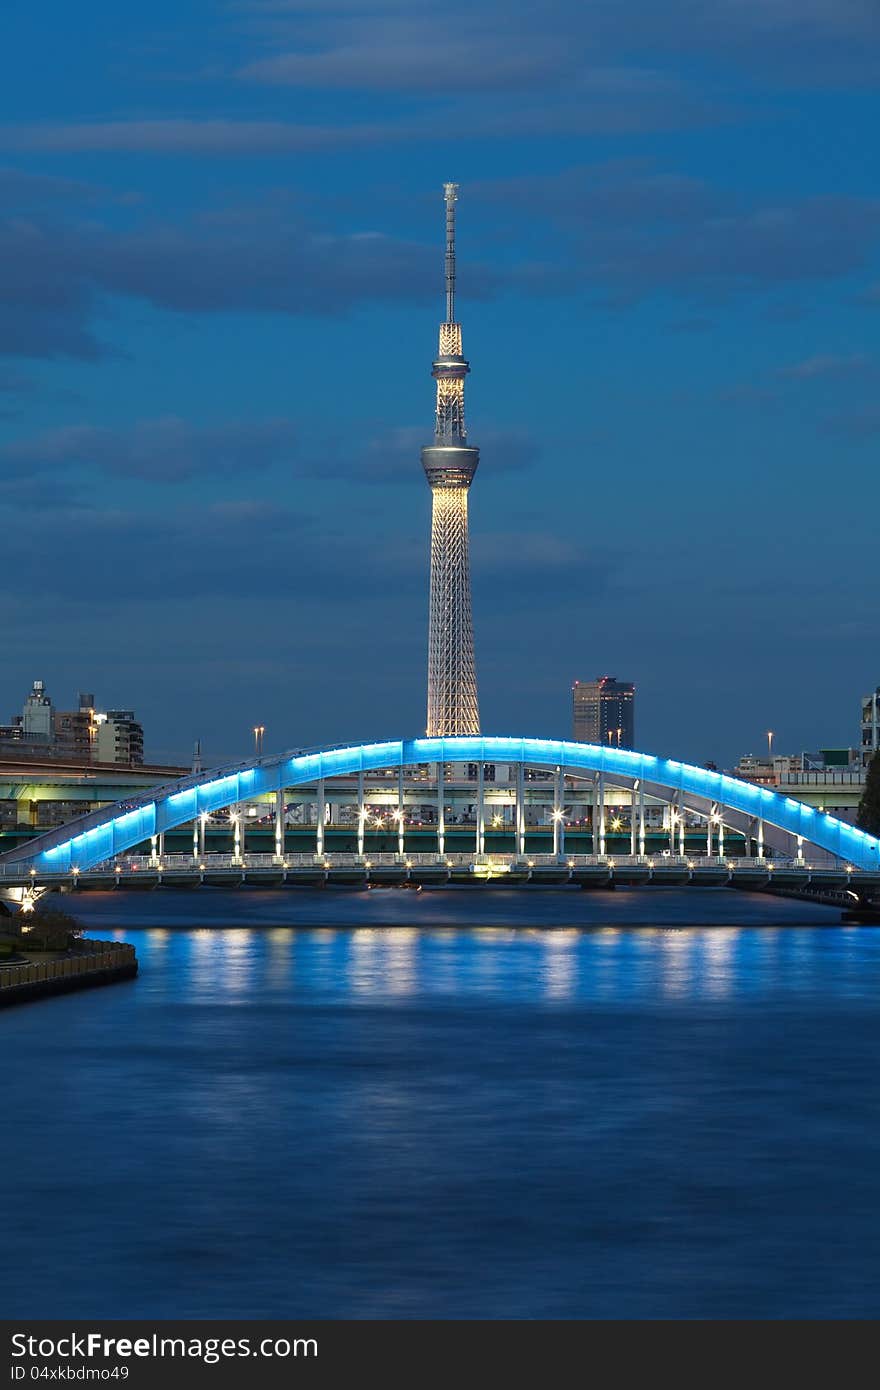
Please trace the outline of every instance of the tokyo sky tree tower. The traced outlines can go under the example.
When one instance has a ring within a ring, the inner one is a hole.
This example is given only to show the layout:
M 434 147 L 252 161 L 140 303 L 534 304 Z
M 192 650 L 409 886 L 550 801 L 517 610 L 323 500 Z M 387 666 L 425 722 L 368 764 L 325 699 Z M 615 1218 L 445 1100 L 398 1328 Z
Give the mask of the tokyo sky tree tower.
M 470 368 L 462 353 L 461 325 L 455 321 L 455 206 L 458 184 L 444 184 L 446 211 L 446 321 L 440 325 L 438 355 L 431 372 L 437 383 L 435 442 L 421 451 L 421 460 L 433 497 L 431 542 L 428 665 L 427 734 L 431 736 L 471 735 L 480 733 L 471 608 L 468 523 L 468 491 L 479 461 L 479 449 L 467 444 L 464 407 L 464 379 Z

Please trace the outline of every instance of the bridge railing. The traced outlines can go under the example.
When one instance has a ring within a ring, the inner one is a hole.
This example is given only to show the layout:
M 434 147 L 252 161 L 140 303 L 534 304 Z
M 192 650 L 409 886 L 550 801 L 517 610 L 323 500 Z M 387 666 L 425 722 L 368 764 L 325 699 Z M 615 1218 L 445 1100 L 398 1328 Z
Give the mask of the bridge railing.
M 653 873 L 669 869 L 688 870 L 758 870 L 766 872 L 795 867 L 814 868 L 808 861 L 779 857 L 756 857 L 656 855 L 528 854 L 498 853 L 478 855 L 459 852 L 444 854 L 421 852 L 400 855 L 385 851 L 372 854 L 339 853 L 322 855 L 294 853 L 279 856 L 267 853 L 240 855 L 209 852 L 197 858 L 187 854 L 167 854 L 160 858 L 141 855 L 128 855 L 99 864 L 87 870 L 63 869 L 32 874 L 21 865 L 0 865 L 0 881 L 27 883 L 29 879 L 43 885 L 100 879 L 128 879 L 134 875 L 156 876 L 182 874 L 201 877 L 216 872 L 230 875 L 255 870 L 281 872 L 301 869 L 324 870 L 359 869 L 366 874 L 378 868 L 469 868 L 475 871 L 525 871 L 537 868 L 607 868 L 612 872 L 643 867 Z

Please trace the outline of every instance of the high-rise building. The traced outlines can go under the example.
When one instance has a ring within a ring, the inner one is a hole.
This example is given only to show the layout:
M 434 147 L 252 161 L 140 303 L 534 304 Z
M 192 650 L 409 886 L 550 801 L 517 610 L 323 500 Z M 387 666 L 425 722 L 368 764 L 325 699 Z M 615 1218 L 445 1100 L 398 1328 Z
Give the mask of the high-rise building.
M 619 681 L 613 676 L 602 676 L 593 681 L 575 681 L 572 687 L 573 727 L 573 740 L 597 745 L 630 748 L 634 747 L 634 707 L 635 687 L 633 683 Z
M 431 372 L 437 384 L 434 444 L 421 450 L 421 461 L 432 492 L 427 713 L 428 736 L 472 735 L 480 732 L 472 621 L 469 565 L 468 492 L 479 461 L 479 449 L 467 443 L 464 404 L 464 381 L 470 366 L 462 354 L 461 325 L 455 321 L 455 206 L 458 184 L 444 184 L 446 211 L 446 319 L 439 329 L 439 350 Z
M 861 751 L 863 767 L 867 765 L 880 747 L 880 685 L 873 694 L 863 697 L 861 715 Z

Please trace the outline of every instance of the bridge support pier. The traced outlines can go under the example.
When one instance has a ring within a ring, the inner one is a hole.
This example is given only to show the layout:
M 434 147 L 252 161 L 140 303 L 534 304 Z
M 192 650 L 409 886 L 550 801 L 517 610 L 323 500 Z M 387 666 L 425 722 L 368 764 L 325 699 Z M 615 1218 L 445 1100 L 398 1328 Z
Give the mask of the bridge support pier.
M 275 854 L 278 861 L 283 861 L 285 848 L 285 797 L 283 788 L 279 788 L 275 794 Z
M 482 759 L 478 763 L 477 782 L 476 833 L 475 847 L 476 855 L 479 857 L 485 854 L 485 770 Z
M 521 858 L 525 855 L 525 809 L 524 764 L 518 762 L 516 772 L 516 805 L 515 809 L 516 827 L 516 855 Z
M 437 839 L 438 855 L 441 859 L 445 854 L 445 767 L 444 763 L 437 763 Z
M 323 857 L 324 853 L 324 835 L 326 811 L 325 806 L 325 781 L 319 778 L 316 789 L 317 794 L 316 815 L 316 856 Z
M 553 815 L 553 853 L 556 858 L 562 857 L 565 852 L 564 800 L 565 796 L 564 777 L 563 767 L 557 768 Z
M 405 829 L 404 798 L 404 781 L 402 765 L 398 770 L 398 800 L 397 811 L 398 833 L 398 855 L 403 859 L 405 852 Z
M 645 857 L 646 839 L 646 826 L 645 797 L 643 784 L 640 779 L 638 787 L 638 806 L 639 828 L 639 856 Z
M 598 776 L 597 788 L 599 839 L 599 854 L 603 857 L 606 853 L 606 818 L 605 795 L 605 775 L 601 771 Z
M 364 857 L 365 829 L 367 814 L 367 809 L 364 802 L 364 773 L 362 768 L 358 771 L 357 778 L 358 825 L 357 840 L 357 852 L 360 857 Z

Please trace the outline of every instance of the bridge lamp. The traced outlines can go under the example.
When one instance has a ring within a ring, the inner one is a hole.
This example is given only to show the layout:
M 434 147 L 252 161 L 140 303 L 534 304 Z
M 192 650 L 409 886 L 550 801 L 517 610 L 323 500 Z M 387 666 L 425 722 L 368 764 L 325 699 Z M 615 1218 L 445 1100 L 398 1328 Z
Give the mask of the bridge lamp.
M 607 866 L 612 870 L 615 866 L 615 862 L 613 858 L 607 858 Z
M 200 863 L 199 866 L 199 870 L 203 872 L 205 871 L 205 867 L 204 863 Z
M 73 866 L 71 871 L 73 876 L 75 877 L 79 875 L 80 870 L 78 866 Z
M 372 868 L 372 861 L 365 860 L 365 868 L 370 869 Z
M 29 871 L 31 877 L 35 877 L 36 873 L 36 869 L 32 866 Z
M 653 870 L 655 866 L 655 862 L 653 859 L 649 859 L 648 862 L 648 867 Z
M 553 811 L 552 820 L 559 822 L 564 819 L 564 811 L 560 810 Z
M 853 866 L 847 865 L 844 871 L 850 876 L 853 872 Z
M 405 863 L 405 868 L 410 869 L 413 867 L 412 862 L 413 861 L 407 860 Z
M 616 830 L 620 830 L 622 826 L 622 822 L 619 817 L 615 817 L 612 821 L 612 829 Z
M 695 863 L 689 859 L 687 862 L 687 868 L 691 871 L 693 871 L 695 867 Z
M 533 869 L 534 865 L 534 860 L 529 860 L 528 863 L 528 867 Z

